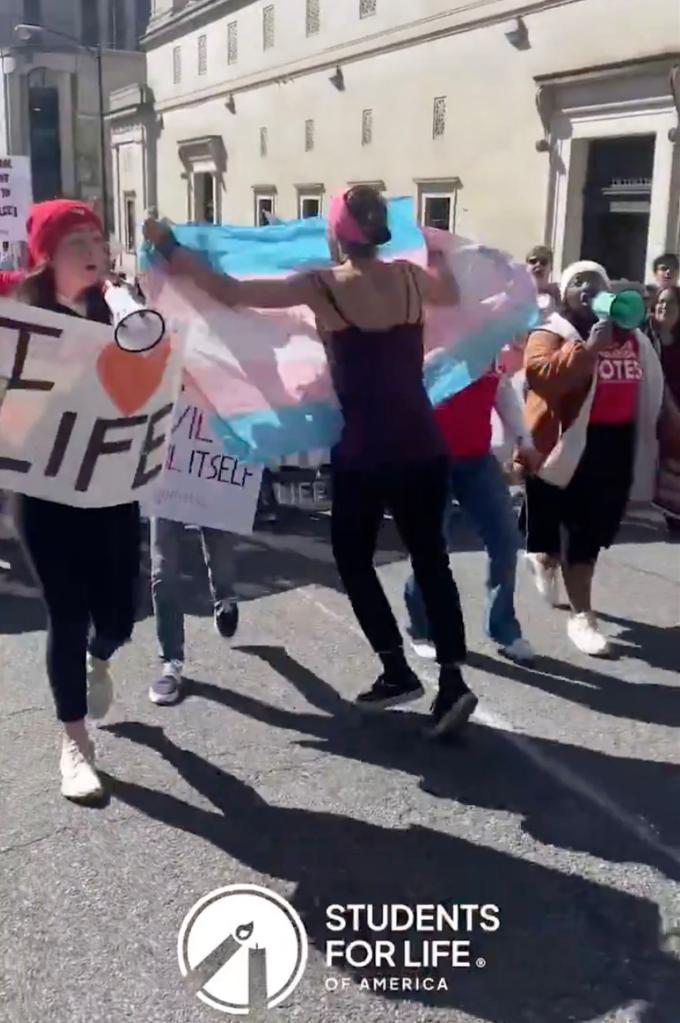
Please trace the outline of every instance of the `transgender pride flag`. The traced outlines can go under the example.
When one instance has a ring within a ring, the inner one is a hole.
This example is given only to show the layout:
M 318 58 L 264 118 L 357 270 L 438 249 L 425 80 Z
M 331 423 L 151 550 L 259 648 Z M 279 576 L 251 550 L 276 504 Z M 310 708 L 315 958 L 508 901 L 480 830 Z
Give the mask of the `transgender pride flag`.
M 269 311 L 230 309 L 220 306 L 187 282 L 165 274 L 154 259 L 145 276 L 150 306 L 159 310 L 186 338 L 185 381 L 196 400 L 213 411 L 212 424 L 228 452 L 250 462 L 266 462 L 335 445 L 343 425 L 323 346 L 309 308 Z M 480 377 L 512 336 L 535 324 L 538 315 L 533 284 L 524 268 L 500 253 L 439 231 L 432 233 L 432 244 L 443 251 L 460 283 L 462 300 L 458 308 L 427 310 L 425 381 L 433 404 L 438 404 Z M 187 225 L 172 228 L 181 244 L 199 253 L 213 268 L 240 278 L 283 276 L 307 269 L 331 266 L 324 219 L 314 218 L 255 228 L 233 226 Z M 380 250 L 382 259 L 404 258 L 425 265 L 427 256 L 424 234 L 414 220 L 411 198 L 390 200 L 391 243 Z

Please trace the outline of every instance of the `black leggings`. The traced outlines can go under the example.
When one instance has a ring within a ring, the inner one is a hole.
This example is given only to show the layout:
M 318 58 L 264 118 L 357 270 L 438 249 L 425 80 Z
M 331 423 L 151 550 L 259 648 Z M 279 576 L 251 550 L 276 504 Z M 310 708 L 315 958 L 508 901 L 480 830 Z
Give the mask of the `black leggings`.
M 86 653 L 107 661 L 118 648 L 130 639 L 134 627 L 139 566 L 140 523 L 138 504 L 128 504 L 109 508 L 81 509 L 19 495 L 16 501 L 17 525 L 29 560 L 40 584 L 48 613 L 47 652 L 47 670 L 54 697 L 58 719 L 64 723 L 82 720 L 87 714 Z
M 448 459 L 442 458 L 431 461 L 408 463 L 372 471 L 357 471 L 333 467 L 332 545 L 337 567 L 356 616 L 370 644 L 377 653 L 388 653 L 402 648 L 402 637 L 375 570 L 373 562 L 377 545 L 378 532 L 386 510 L 390 511 L 411 559 L 415 577 L 423 595 L 439 664 L 462 663 L 466 656 L 465 632 L 458 590 L 452 575 L 443 534 L 443 520 L 448 497 L 449 475 Z

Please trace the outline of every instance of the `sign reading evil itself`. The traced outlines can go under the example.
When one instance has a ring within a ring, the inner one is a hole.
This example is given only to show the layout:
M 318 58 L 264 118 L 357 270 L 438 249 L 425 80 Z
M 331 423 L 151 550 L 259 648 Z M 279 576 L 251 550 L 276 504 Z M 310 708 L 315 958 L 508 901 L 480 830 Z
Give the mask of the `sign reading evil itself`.
M 77 507 L 105 507 L 144 499 L 161 475 L 180 375 L 181 353 L 173 338 L 167 337 L 149 352 L 129 353 L 116 346 L 112 327 L 76 317 L 54 313 L 0 298 L 0 488 Z
M 199 405 L 180 398 L 175 409 L 175 417 L 167 450 L 165 469 L 160 481 L 145 509 L 151 515 L 200 526 L 205 526 L 245 535 L 252 532 L 261 483 L 262 467 L 246 464 L 225 453 L 219 439 L 209 425 L 210 413 Z

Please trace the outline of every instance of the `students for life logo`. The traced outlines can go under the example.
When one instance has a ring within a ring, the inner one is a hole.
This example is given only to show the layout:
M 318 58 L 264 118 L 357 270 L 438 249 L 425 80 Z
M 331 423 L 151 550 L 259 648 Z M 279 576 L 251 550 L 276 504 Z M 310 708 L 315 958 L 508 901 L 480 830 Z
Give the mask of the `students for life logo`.
M 296 910 L 278 894 L 257 885 L 232 885 L 211 892 L 194 905 L 182 923 L 178 939 L 178 954 L 180 969 L 193 992 L 200 1000 L 225 1014 L 244 1015 L 260 1013 L 283 1003 L 297 987 L 305 971 L 308 954 L 308 940 L 304 926 Z

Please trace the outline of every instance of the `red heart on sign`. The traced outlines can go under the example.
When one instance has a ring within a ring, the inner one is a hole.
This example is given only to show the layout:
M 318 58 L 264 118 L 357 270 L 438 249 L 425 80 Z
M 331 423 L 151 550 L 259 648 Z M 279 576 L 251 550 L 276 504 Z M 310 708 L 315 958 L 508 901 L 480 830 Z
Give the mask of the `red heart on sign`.
M 97 362 L 97 373 L 103 387 L 119 410 L 125 415 L 130 415 L 142 408 L 153 395 L 161 384 L 171 350 L 170 340 L 166 338 L 150 352 L 140 353 L 126 352 L 113 343 L 106 346 L 99 355 Z

